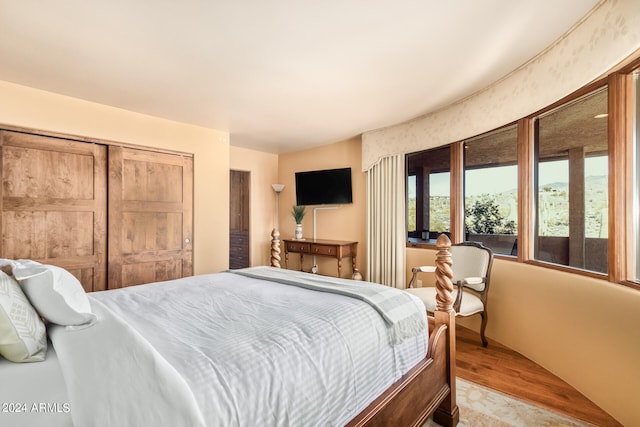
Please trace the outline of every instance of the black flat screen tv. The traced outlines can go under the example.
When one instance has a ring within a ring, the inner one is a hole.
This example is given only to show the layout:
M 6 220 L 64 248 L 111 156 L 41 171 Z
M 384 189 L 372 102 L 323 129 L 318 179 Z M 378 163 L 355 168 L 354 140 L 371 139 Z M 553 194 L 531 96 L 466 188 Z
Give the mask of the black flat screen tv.
M 338 204 L 348 204 L 352 203 L 352 193 L 351 168 L 336 169 L 309 171 L 295 173 L 296 191 L 296 204 L 300 206 L 315 205 Z

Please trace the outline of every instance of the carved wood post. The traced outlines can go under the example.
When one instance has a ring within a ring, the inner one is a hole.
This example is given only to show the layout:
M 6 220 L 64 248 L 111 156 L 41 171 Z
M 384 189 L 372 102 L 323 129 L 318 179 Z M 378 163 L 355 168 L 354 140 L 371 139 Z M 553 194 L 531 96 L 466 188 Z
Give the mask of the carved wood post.
M 272 238 L 271 243 L 271 266 L 279 268 L 281 267 L 280 263 L 281 259 L 280 254 L 280 240 L 279 238 L 280 234 L 278 230 L 274 228 L 271 233 Z
M 456 348 L 455 319 L 455 311 L 453 308 L 453 300 L 452 296 L 453 284 L 452 260 L 450 250 L 451 242 L 445 234 L 441 234 L 438 238 L 436 244 L 437 251 L 435 260 L 436 268 L 435 276 L 436 286 L 436 309 L 434 313 L 435 322 L 436 326 L 443 324 L 447 325 L 448 330 L 447 337 L 447 363 L 448 367 L 447 371 L 448 381 L 450 385 L 450 392 L 437 409 L 434 414 L 434 420 L 442 425 L 456 425 L 459 418 L 459 411 L 457 406 L 456 397 L 455 346 Z
M 453 311 L 453 300 L 452 296 L 453 288 L 453 284 L 452 259 L 450 251 L 451 243 L 449 239 L 445 234 L 441 234 L 438 238 L 436 244 L 437 251 L 435 263 L 436 265 L 435 277 L 436 283 L 436 310 L 448 313 Z

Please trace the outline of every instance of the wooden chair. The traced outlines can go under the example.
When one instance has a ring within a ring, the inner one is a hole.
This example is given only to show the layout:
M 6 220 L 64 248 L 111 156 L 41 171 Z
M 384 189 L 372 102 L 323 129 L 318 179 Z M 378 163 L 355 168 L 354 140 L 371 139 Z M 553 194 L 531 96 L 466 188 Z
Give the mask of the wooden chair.
M 482 318 L 480 333 L 484 348 L 488 345 L 485 335 L 486 324 L 488 320 L 487 303 L 487 298 L 490 282 L 490 276 L 493 259 L 493 252 L 488 248 L 477 242 L 465 242 L 451 246 L 452 270 L 453 275 L 452 280 L 454 287 L 453 294 L 454 302 L 453 307 L 457 316 L 465 317 L 480 314 Z M 435 271 L 435 267 L 431 266 L 412 267 L 412 277 L 406 291 L 418 296 L 424 303 L 428 313 L 433 313 L 436 306 L 436 291 L 434 287 L 414 287 L 418 273 Z

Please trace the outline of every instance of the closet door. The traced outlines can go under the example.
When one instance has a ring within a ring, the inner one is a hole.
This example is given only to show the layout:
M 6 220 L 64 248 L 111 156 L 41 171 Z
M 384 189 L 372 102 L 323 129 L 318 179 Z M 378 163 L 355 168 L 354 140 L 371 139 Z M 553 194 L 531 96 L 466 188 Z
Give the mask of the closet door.
M 1 220 L 0 258 L 28 259 L 65 268 L 79 279 L 86 291 L 97 291 L 106 289 L 106 202 L 106 146 L 60 138 L 10 131 L 0 131 L 0 145 L 2 157 Z
M 184 155 L 155 152 L 116 146 L 109 146 L 109 264 L 108 285 L 110 289 L 158 281 L 174 279 L 192 275 L 192 211 L 193 189 L 193 158 Z

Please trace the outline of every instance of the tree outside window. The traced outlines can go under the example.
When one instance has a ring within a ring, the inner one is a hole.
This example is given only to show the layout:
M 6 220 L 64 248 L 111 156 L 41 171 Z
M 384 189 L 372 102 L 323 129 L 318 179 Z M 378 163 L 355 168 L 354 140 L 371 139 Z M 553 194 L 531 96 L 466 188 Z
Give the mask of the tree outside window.
M 465 214 L 465 240 L 481 242 L 496 253 L 506 255 L 517 255 L 518 187 L 517 146 L 517 125 L 511 125 L 466 141 L 464 145 L 464 192 Z

